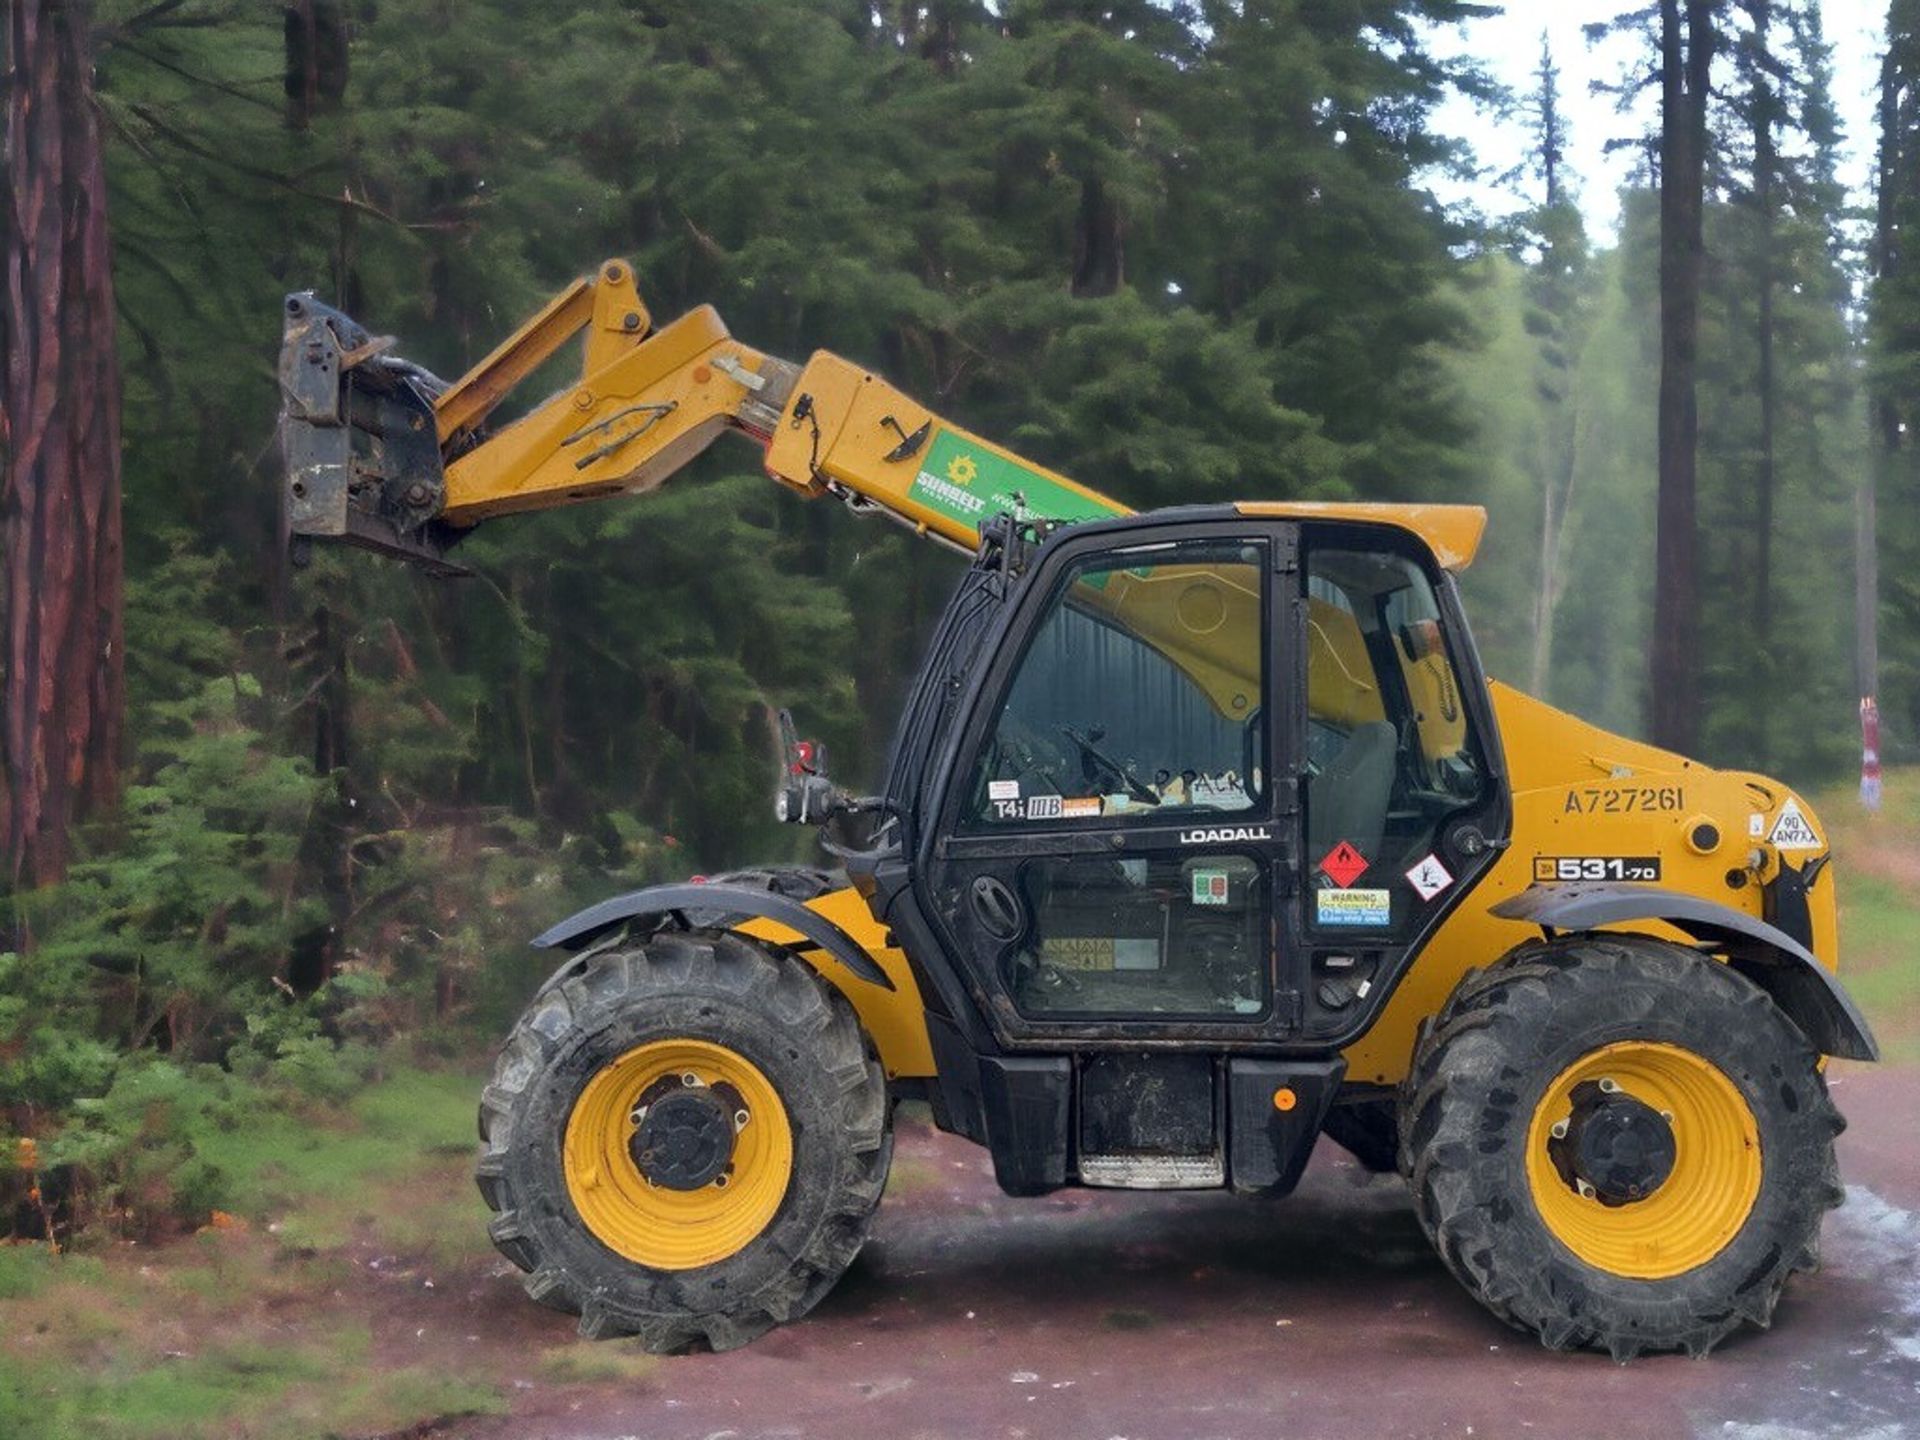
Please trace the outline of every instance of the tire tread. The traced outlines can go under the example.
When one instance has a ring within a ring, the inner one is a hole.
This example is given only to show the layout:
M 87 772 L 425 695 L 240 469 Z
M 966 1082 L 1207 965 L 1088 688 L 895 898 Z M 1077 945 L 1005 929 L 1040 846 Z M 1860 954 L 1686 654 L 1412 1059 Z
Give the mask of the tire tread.
M 498 1250 L 522 1272 L 525 1291 L 543 1305 L 578 1315 L 583 1337 L 635 1335 L 649 1352 L 671 1353 L 703 1344 L 717 1351 L 744 1345 L 776 1324 L 805 1315 L 829 1290 L 862 1246 L 892 1160 L 890 1108 L 885 1076 L 849 1003 L 804 963 L 775 947 L 729 932 L 663 932 L 628 948 L 599 952 L 539 993 L 505 1042 L 479 1103 L 476 1185 L 493 1215 L 488 1230 Z M 546 1067 L 568 1042 L 662 996 L 703 996 L 758 1012 L 780 1028 L 793 1051 L 810 1054 L 840 1127 L 837 1142 L 847 1157 L 825 1215 L 778 1275 L 717 1305 L 678 1314 L 636 1309 L 618 1298 L 635 1273 L 661 1275 L 658 1288 L 670 1294 L 682 1288 L 673 1272 L 647 1272 L 607 1250 L 598 1267 L 583 1267 L 553 1243 L 554 1227 L 579 1226 L 562 1198 L 545 1192 L 515 1138 L 516 1122 L 545 1078 Z
M 1735 971 L 1685 947 L 1648 937 L 1607 933 L 1570 936 L 1522 945 L 1496 964 L 1467 974 L 1421 1036 L 1400 1096 L 1398 1158 L 1420 1223 L 1449 1271 L 1497 1317 L 1518 1329 L 1533 1331 L 1549 1349 L 1600 1348 L 1622 1362 L 1648 1350 L 1675 1349 L 1702 1356 L 1745 1323 L 1765 1329 L 1790 1274 L 1817 1266 L 1819 1217 L 1844 1198 L 1830 1138 L 1845 1127 L 1804 1042 L 1763 993 Z M 1783 1066 L 1803 1064 L 1807 1079 L 1798 1098 L 1811 1106 L 1820 1144 L 1818 1184 L 1808 1187 L 1806 1210 L 1795 1218 L 1804 1232 L 1759 1267 L 1739 1294 L 1714 1298 L 1674 1287 L 1679 1318 L 1655 1334 L 1609 1327 L 1600 1316 L 1577 1312 L 1578 1298 L 1522 1276 L 1526 1264 L 1504 1253 L 1515 1247 L 1514 1226 L 1502 1225 L 1467 1178 L 1479 1156 L 1473 1143 L 1473 1073 L 1512 1051 L 1530 1022 L 1518 1013 L 1552 994 L 1558 1004 L 1576 992 L 1604 991 L 1639 1002 L 1655 992 L 1646 977 L 1678 974 L 1712 1005 L 1737 1013 L 1750 1043 L 1778 1046 Z

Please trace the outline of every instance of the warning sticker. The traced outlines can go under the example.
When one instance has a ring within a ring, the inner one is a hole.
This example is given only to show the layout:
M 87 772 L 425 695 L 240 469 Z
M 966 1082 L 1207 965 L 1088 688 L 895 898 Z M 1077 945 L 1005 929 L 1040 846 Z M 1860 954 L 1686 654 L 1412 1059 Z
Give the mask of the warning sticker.
M 1115 968 L 1115 941 L 1110 937 L 1069 937 L 1051 936 L 1043 939 L 1040 948 L 1042 961 L 1057 968 L 1072 970 L 1111 970 Z
M 1386 926 L 1391 924 L 1391 895 L 1387 889 L 1361 889 L 1341 888 L 1316 891 L 1316 922 L 1323 927 L 1353 927 Z
M 1020 797 L 1020 783 L 1016 780 L 989 780 L 988 785 L 988 798 L 993 801 L 1014 800 Z
M 1407 879 L 1423 901 L 1430 901 L 1453 884 L 1453 877 L 1436 855 L 1431 853 L 1405 873 Z
M 1044 962 L 1059 969 L 1086 971 L 1142 970 L 1159 970 L 1161 958 L 1160 942 L 1153 938 L 1086 936 L 1055 937 L 1042 940 L 1040 951 Z
M 1350 842 L 1342 840 L 1319 862 L 1318 869 L 1332 880 L 1337 887 L 1348 888 L 1366 871 L 1370 863 Z
M 1229 902 L 1229 877 L 1227 871 L 1216 869 L 1195 869 L 1191 877 L 1192 889 L 1191 896 L 1193 905 L 1226 906 Z
M 1789 798 L 1774 822 L 1768 837 L 1769 842 L 1777 849 L 1783 851 L 1809 850 L 1822 848 L 1822 842 L 1794 800 Z

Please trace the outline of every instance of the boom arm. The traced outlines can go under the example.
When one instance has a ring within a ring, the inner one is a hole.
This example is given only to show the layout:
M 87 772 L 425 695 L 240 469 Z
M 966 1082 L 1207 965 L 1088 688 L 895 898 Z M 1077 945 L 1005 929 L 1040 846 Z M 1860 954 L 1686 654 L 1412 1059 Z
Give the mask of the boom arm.
M 314 538 L 341 539 L 450 573 L 447 550 L 482 519 L 655 489 L 730 429 L 762 443 L 768 476 L 804 496 L 837 495 L 857 510 L 882 512 L 927 535 L 971 552 L 981 523 L 1003 509 L 1042 519 L 1073 520 L 1129 513 L 1117 502 L 1018 457 L 932 414 L 884 380 L 824 350 L 800 366 L 734 341 L 713 308 L 704 305 L 656 329 L 625 261 L 613 260 L 571 285 L 463 377 L 449 384 L 388 352 L 391 345 L 307 293 L 289 296 L 280 362 L 287 472 L 284 512 L 289 536 L 299 547 Z M 580 379 L 517 421 L 492 430 L 488 418 L 510 392 L 581 331 L 586 331 Z

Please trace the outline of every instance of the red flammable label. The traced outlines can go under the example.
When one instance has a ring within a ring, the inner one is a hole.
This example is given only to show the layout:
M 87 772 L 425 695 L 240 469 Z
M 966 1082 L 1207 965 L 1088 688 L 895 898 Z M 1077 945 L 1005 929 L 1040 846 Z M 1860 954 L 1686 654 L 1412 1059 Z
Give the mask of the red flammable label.
M 1366 871 L 1370 863 L 1359 851 L 1348 842 L 1343 840 L 1330 851 L 1319 863 L 1318 868 L 1342 888 L 1347 888 Z

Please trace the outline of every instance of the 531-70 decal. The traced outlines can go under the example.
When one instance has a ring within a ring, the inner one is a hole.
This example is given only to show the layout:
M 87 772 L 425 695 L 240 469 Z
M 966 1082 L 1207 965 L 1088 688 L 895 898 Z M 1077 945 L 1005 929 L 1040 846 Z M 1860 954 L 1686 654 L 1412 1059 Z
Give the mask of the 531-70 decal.
M 1628 857 L 1614 856 L 1572 856 L 1562 857 L 1540 856 L 1534 859 L 1533 877 L 1536 882 L 1617 880 L 1647 882 L 1661 880 L 1661 859 L 1657 856 Z

